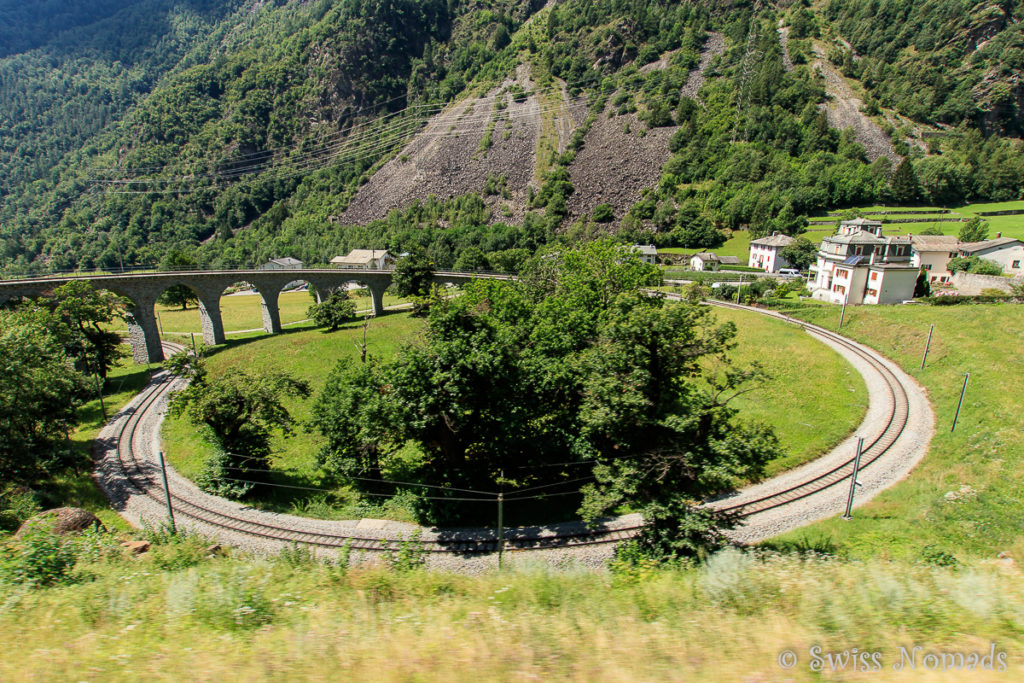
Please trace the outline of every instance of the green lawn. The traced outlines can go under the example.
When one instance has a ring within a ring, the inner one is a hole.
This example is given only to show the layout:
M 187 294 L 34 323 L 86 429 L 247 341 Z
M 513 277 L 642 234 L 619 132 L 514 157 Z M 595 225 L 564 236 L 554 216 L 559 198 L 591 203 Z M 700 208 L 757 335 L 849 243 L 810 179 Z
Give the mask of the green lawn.
M 254 294 L 238 294 L 225 296 L 220 299 L 222 322 L 227 333 L 263 328 L 261 298 Z M 198 308 L 190 308 L 183 311 L 180 307 L 172 308 L 157 304 L 156 310 L 160 320 L 161 329 L 164 334 L 184 334 L 201 332 L 201 323 Z M 289 325 L 307 318 L 306 313 L 313 300 L 308 292 L 282 292 L 279 297 L 279 311 L 282 325 Z M 359 311 L 371 310 L 372 304 L 368 295 L 353 294 Z M 384 306 L 392 306 L 406 301 L 388 293 L 384 297 Z
M 736 399 L 736 405 L 745 415 L 772 424 L 789 455 L 770 464 L 768 474 L 772 475 L 795 466 L 826 452 L 847 437 L 861 423 L 867 407 L 867 391 L 862 377 L 836 352 L 793 325 L 752 313 L 725 309 L 715 309 L 715 316 L 722 321 L 731 321 L 737 325 L 739 344 L 732 357 L 742 366 L 758 361 L 768 372 L 772 379 L 755 390 Z
M 744 230 L 732 231 L 730 238 L 719 248 L 710 250 L 692 249 L 687 249 L 679 247 L 674 247 L 659 249 L 659 253 L 684 255 L 691 256 L 702 251 L 711 251 L 720 256 L 735 256 L 741 259 L 741 265 L 747 265 L 749 258 L 749 249 L 750 241 L 749 232 Z
M 951 208 L 952 213 L 944 214 L 928 213 L 935 207 L 907 207 L 907 210 L 914 209 L 915 213 L 884 216 L 876 212 L 882 210 L 899 210 L 901 207 L 861 207 L 856 209 L 859 215 L 869 218 L 879 219 L 888 218 L 920 218 L 920 221 L 913 223 L 887 224 L 884 228 L 884 234 L 899 235 L 910 233 L 917 233 L 929 227 L 938 227 L 944 234 L 956 235 L 962 223 L 936 223 L 933 219 L 939 217 L 961 217 L 970 218 L 981 212 L 1012 210 L 1024 210 L 1024 200 L 1011 202 L 983 203 L 970 204 Z M 998 231 L 1005 237 L 1011 237 L 1024 240 L 1024 214 L 1010 216 L 981 216 L 989 225 L 989 236 L 994 238 Z M 823 216 L 811 217 L 811 220 L 834 220 L 836 217 Z
M 764 365 L 773 380 L 736 401 L 748 416 L 774 424 L 789 455 L 770 465 L 772 474 L 819 455 L 847 436 L 861 420 L 866 406 L 866 390 L 861 379 L 840 356 L 793 326 L 755 314 L 722 310 L 715 313 L 721 321 L 734 321 L 739 329 L 736 361 L 744 365 L 755 361 Z M 313 401 L 339 358 L 357 358 L 356 342 L 361 339 L 361 327 L 355 323 L 331 334 L 315 329 L 297 329 L 278 335 L 251 334 L 232 339 L 208 358 L 212 374 L 233 366 L 255 371 L 280 369 L 310 382 L 315 392 L 310 399 L 288 399 L 287 407 L 300 422 L 308 419 Z M 273 467 L 289 472 L 275 475 L 275 483 L 318 488 L 325 485 L 316 468 L 317 436 L 301 430 L 290 436 L 273 438 Z M 191 424 L 181 418 L 167 418 L 163 428 L 164 449 L 170 462 L 185 476 L 195 477 L 214 450 Z M 368 337 L 370 353 L 386 360 L 406 341 L 411 341 L 424 325 L 423 321 L 404 313 L 387 315 L 371 322 Z M 282 490 L 280 495 L 266 501 L 273 509 L 290 509 L 297 505 L 313 506 L 295 511 L 317 516 L 341 517 L 359 513 L 346 506 L 355 503 L 356 496 L 343 487 L 331 490 L 336 509 L 319 501 L 316 494 Z M 821 391 L 808 391 L 807 377 L 813 377 L 828 389 Z M 378 515 L 403 514 L 397 509 L 373 511 Z
M 847 309 L 844 333 L 867 344 L 894 360 L 924 385 L 932 401 L 939 422 L 928 455 L 907 480 L 880 494 L 868 505 L 856 511 L 852 522 L 834 518 L 786 535 L 786 539 L 829 537 L 841 551 L 857 557 L 896 557 L 913 560 L 920 558 L 928 546 L 959 557 L 990 557 L 1007 550 L 1016 558 L 1024 558 L 1024 432 L 1021 426 L 1024 401 L 1019 385 L 1024 374 L 1024 351 L 1019 341 L 1024 327 L 1024 307 L 1012 303 L 947 307 L 911 306 L 866 306 Z M 832 328 L 835 324 L 835 310 L 817 307 L 793 311 L 794 315 Z M 956 432 L 949 431 L 966 372 L 972 373 Z M 935 334 L 925 371 L 918 370 L 930 324 L 935 324 Z

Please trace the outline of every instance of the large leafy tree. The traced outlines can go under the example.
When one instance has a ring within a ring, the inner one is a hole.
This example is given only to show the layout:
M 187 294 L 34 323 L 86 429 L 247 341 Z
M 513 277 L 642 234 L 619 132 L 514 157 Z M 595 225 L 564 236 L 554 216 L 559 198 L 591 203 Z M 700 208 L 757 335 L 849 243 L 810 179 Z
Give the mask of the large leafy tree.
M 780 255 L 793 267 L 803 271 L 815 262 L 817 258 L 818 246 L 807 238 L 799 237 L 792 243 L 786 246 L 780 251 Z
M 374 478 L 400 465 L 408 475 L 410 463 L 395 456 L 413 442 L 424 456 L 412 466 L 420 480 L 436 485 L 494 490 L 500 481 L 517 487 L 550 486 L 572 491 L 590 471 L 594 481 L 585 492 L 583 512 L 592 519 L 626 502 L 649 510 L 648 545 L 652 552 L 684 553 L 717 540 L 717 528 L 732 521 L 697 509 L 700 499 L 758 474 L 779 448 L 770 429 L 743 424 L 729 403 L 758 373 L 730 368 L 727 357 L 735 331 L 732 325 L 715 325 L 708 308 L 685 304 L 670 304 L 644 290 L 659 281 L 658 271 L 618 245 L 605 241 L 533 260 L 519 282 L 478 281 L 466 287 L 462 295 L 433 305 L 424 342 L 407 347 L 393 362 L 336 368 L 314 409 L 313 422 L 328 440 L 320 458 L 323 465 L 347 475 Z M 430 505 L 425 511 L 435 521 L 459 520 L 464 507 Z M 684 541 L 667 544 L 673 523 L 690 530 Z
M 67 355 L 73 358 L 78 369 L 105 378 L 109 370 L 125 354 L 120 335 L 108 329 L 109 324 L 124 318 L 126 307 L 125 299 L 105 290 L 96 290 L 89 281 L 73 280 L 56 288 L 49 297 L 45 297 L 30 306 L 37 307 L 40 315 L 49 314 L 53 331 L 63 345 Z
M 168 368 L 191 379 L 190 384 L 171 398 L 170 411 L 172 415 L 185 415 L 194 424 L 208 426 L 227 457 L 226 465 L 232 477 L 259 476 L 259 470 L 264 469 L 270 452 L 270 438 L 274 430 L 287 434 L 293 431 L 295 421 L 282 400 L 288 396 L 309 396 L 309 383 L 278 372 L 256 374 L 237 369 L 231 369 L 215 376 L 208 375 L 202 361 L 183 353 L 177 354 L 166 362 Z
M 0 311 L 0 355 L 4 360 L 0 365 L 0 481 L 32 483 L 45 473 L 68 464 L 67 436 L 76 423 L 76 409 L 85 391 L 85 377 L 77 371 L 65 352 L 62 344 L 43 319 L 29 311 Z

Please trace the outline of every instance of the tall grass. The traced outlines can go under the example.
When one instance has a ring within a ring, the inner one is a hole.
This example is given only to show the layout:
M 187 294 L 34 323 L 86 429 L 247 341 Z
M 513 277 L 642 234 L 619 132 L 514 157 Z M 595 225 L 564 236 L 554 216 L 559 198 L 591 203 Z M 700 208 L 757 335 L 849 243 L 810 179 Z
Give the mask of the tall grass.
M 991 645 L 1009 654 L 1008 672 L 973 671 L 969 680 L 1016 680 L 1024 671 L 1019 654 L 1024 646 L 1024 588 L 1017 575 L 987 564 L 957 569 L 888 562 L 848 563 L 812 556 L 748 555 L 728 550 L 699 568 L 647 569 L 637 581 L 624 574 L 578 570 L 554 571 L 529 562 L 521 569 L 475 576 L 357 566 L 348 569 L 295 559 L 259 560 L 242 556 L 213 558 L 185 568 L 163 571 L 150 558 L 110 560 L 83 566 L 93 580 L 36 591 L 0 584 L 0 679 L 7 680 L 292 680 L 713 680 L 718 681 L 821 680 L 822 674 L 811 670 L 811 649 L 877 651 L 884 668 L 877 680 L 891 680 L 902 649 L 920 645 L 924 652 L 988 652 Z M 910 680 L 960 680 L 966 672 L 930 674 L 919 662 Z M 797 655 L 796 667 L 782 670 L 777 661 L 785 649 Z M 850 680 L 847 674 L 825 675 L 828 680 Z

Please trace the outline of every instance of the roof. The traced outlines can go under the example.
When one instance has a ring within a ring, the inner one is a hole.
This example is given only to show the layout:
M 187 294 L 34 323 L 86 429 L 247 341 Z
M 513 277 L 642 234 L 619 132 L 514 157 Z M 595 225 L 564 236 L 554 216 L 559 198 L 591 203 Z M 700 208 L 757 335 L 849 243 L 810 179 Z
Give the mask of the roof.
M 955 251 L 958 247 L 959 241 L 957 237 L 952 235 L 915 235 L 910 239 L 915 250 L 919 252 L 928 252 L 930 251 L 943 252 Z
M 846 226 L 868 226 L 868 225 L 877 227 L 882 225 L 882 221 L 877 221 L 868 219 L 861 217 L 854 219 L 845 221 L 841 221 L 841 225 Z
M 1011 238 L 996 238 L 978 242 L 960 244 L 959 250 L 964 253 L 972 254 L 992 249 L 999 249 L 1012 246 L 1015 244 L 1022 244 L 1019 239 Z
M 771 247 L 785 247 L 797 241 L 794 238 L 787 235 L 775 233 L 776 234 L 750 241 L 752 245 L 766 246 Z
M 271 259 L 267 264 L 274 264 L 289 267 L 301 267 L 303 263 L 299 260 L 291 257 L 283 257 L 285 258 Z
M 719 262 L 723 264 L 736 265 L 741 264 L 739 257 L 733 256 L 719 256 L 718 258 Z
M 870 232 L 859 231 L 849 235 L 835 235 L 824 238 L 824 241 L 835 243 L 852 244 L 862 244 L 883 245 L 889 243 L 897 245 L 907 245 L 911 244 L 911 239 L 907 236 L 880 237 Z
M 693 255 L 693 257 L 698 258 L 703 261 L 720 261 L 719 257 L 715 254 L 710 252 L 702 252 Z
M 388 256 L 387 250 L 376 250 L 354 249 L 346 256 L 337 256 L 330 260 L 332 264 L 349 265 L 366 265 L 373 261 Z
M 657 256 L 657 248 L 653 245 L 637 245 L 633 245 L 633 250 L 643 255 L 652 256 Z

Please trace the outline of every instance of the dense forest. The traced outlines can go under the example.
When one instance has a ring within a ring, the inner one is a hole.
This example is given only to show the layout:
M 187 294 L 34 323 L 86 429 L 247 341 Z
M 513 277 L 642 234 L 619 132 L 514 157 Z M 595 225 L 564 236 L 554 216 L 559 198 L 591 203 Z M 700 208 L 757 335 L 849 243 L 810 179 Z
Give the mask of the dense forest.
M 510 270 L 548 243 L 591 239 L 600 234 L 686 247 L 716 247 L 729 229 L 749 228 L 752 235 L 801 232 L 807 215 L 828 208 L 875 202 L 936 203 L 1018 199 L 1024 182 L 1024 158 L 1020 144 L 1023 54 L 1018 2 L 828 2 L 819 10 L 800 0 L 771 8 L 745 1 L 665 3 L 642 0 L 539 2 L 432 0 L 321 0 L 314 2 L 98 0 L 79 7 L 22 6 L 3 1 L 0 10 L 0 139 L 0 269 L 7 274 L 158 263 L 172 257 L 204 265 L 246 266 L 287 254 L 317 264 L 356 246 L 426 251 L 438 266 Z M 351 226 L 337 221 L 360 186 L 439 110 L 457 98 L 485 93 L 525 65 L 541 95 L 562 89 L 588 112 L 563 150 L 539 166 L 526 206 L 515 219 L 494 212 L 487 197 L 503 192 L 503 177 L 488 177 L 477 192 L 451 197 L 426 196 L 382 219 Z M 605 205 L 570 219 L 566 201 L 575 191 L 569 171 L 600 116 L 617 120 L 638 141 L 655 129 L 670 130 L 666 161 L 638 202 L 618 217 Z M 865 114 L 891 113 L 937 132 L 917 145 L 905 129 L 886 128 L 905 164 L 896 183 L 897 163 L 883 156 L 871 162 L 851 132 L 831 128 L 825 116 L 826 88 L 811 56 L 817 48 L 868 93 Z M 712 35 L 725 41 L 697 95 L 682 92 Z M 788 53 L 776 30 L 781 22 L 789 32 Z

